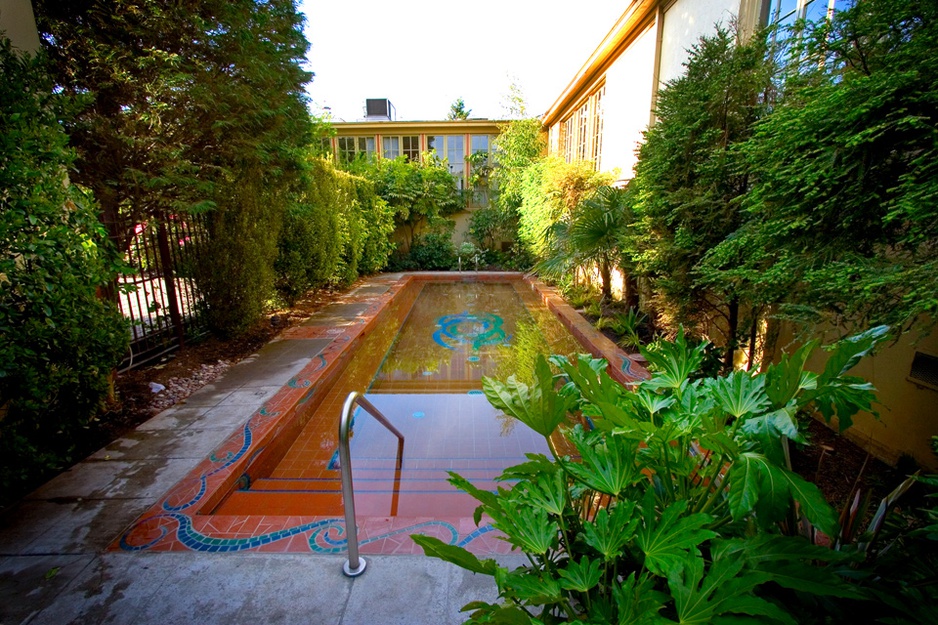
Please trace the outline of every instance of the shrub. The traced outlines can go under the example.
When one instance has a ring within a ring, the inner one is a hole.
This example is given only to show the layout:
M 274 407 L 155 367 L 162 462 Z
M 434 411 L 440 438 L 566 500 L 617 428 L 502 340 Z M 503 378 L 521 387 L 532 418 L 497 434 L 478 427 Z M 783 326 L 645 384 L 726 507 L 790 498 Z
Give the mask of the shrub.
M 0 503 L 23 487 L 22 481 L 45 469 L 58 468 L 70 461 L 75 435 L 95 417 L 110 389 L 109 376 L 127 349 L 129 332 L 116 306 L 98 296 L 99 288 L 114 278 L 116 266 L 92 199 L 70 183 L 66 172 L 75 157 L 59 121 L 67 114 L 40 62 L 13 53 L 8 40 L 0 39 L 0 220 L 0 358 Z
M 519 238 L 526 248 L 538 258 L 544 258 L 548 253 L 548 231 L 556 223 L 566 216 L 584 199 L 593 193 L 598 187 L 612 183 L 612 174 L 595 172 L 591 163 L 585 162 L 567 163 L 556 156 L 543 159 L 525 169 L 523 185 L 521 191 L 522 202 L 519 210 Z
M 804 371 L 804 364 L 818 343 L 811 343 L 757 375 L 742 372 L 691 382 L 689 377 L 701 362 L 704 346 L 689 347 L 682 333 L 655 352 L 643 352 L 655 373 L 629 390 L 610 379 L 605 362 L 582 355 L 573 360 L 553 356 L 550 361 L 563 372 L 556 377 L 542 356 L 535 365 L 535 381 L 528 385 L 510 376 L 505 382 L 483 378 L 483 389 L 491 404 L 546 437 L 554 458 L 530 453 L 528 462 L 506 469 L 500 479 L 515 483 L 494 493 L 481 490 L 453 472 L 451 482 L 480 501 L 476 522 L 485 514 L 513 547 L 524 552 L 530 563 L 512 570 L 431 537 L 413 535 L 426 553 L 494 578 L 502 603 L 473 602 L 463 609 L 473 610 L 471 622 L 552 623 L 568 622 L 617 623 L 805 622 L 799 606 L 820 598 L 863 599 L 863 591 L 840 574 L 850 557 L 791 534 L 806 522 L 836 537 L 839 520 L 818 489 L 785 466 L 785 439 L 802 440 L 795 419 L 800 410 L 817 410 L 829 420 L 836 414 L 843 429 L 858 410 L 868 410 L 874 396 L 868 383 L 845 374 L 886 335 L 886 328 L 877 328 L 838 344 L 820 375 Z M 558 456 L 550 440 L 560 426 L 579 454 L 579 460 Z
M 275 275 L 274 264 L 277 254 L 277 242 L 284 217 L 283 200 L 271 198 L 264 186 L 264 173 L 257 171 L 217 189 L 216 208 L 207 214 L 208 239 L 199 268 L 199 286 L 205 298 L 209 322 L 214 331 L 224 336 L 233 336 L 243 333 L 263 314 L 273 293 Z
M 413 263 L 415 270 L 450 270 L 456 263 L 456 253 L 449 233 L 433 232 L 417 236 L 414 240 L 409 256 Z
M 321 157 L 309 158 L 302 190 L 288 210 L 279 237 L 277 259 L 274 266 L 277 273 L 277 291 L 290 304 L 310 289 L 332 283 L 349 284 L 362 273 L 370 273 L 383 269 L 392 248 L 390 235 L 394 228 L 393 213 L 386 203 L 375 194 L 371 181 L 335 169 L 331 162 Z

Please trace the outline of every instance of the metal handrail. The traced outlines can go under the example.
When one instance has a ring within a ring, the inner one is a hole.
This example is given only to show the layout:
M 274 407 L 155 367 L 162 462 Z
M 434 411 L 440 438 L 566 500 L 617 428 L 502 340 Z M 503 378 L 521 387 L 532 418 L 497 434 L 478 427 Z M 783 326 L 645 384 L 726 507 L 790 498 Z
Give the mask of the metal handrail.
M 339 426 L 339 453 L 348 550 L 348 559 L 343 566 L 344 573 L 351 577 L 357 576 L 364 572 L 366 565 L 364 558 L 360 559 L 356 520 L 349 443 L 353 407 L 357 404 L 366 410 L 399 439 L 397 462 L 397 471 L 401 470 L 403 453 L 404 437 L 387 419 L 384 415 L 358 392 L 350 392 L 344 404 Z

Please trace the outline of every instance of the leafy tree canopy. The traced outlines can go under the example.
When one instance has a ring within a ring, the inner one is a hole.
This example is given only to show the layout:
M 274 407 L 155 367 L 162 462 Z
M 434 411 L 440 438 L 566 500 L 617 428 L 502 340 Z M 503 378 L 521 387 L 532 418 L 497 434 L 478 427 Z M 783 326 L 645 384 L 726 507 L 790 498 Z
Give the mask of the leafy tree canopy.
M 698 333 L 710 336 L 721 334 L 729 355 L 735 347 L 738 321 L 738 293 L 732 282 L 702 283 L 696 268 L 708 251 L 737 229 L 743 221 L 737 204 L 749 187 L 748 167 L 733 147 L 750 138 L 754 122 L 765 114 L 768 93 L 771 89 L 772 66 L 767 60 L 765 37 L 756 36 L 744 45 L 738 42 L 736 32 L 720 29 L 712 36 L 703 37 L 690 51 L 685 75 L 669 83 L 658 95 L 656 123 L 646 132 L 632 183 L 637 201 L 638 223 L 627 243 L 641 272 L 650 279 L 657 306 L 669 325 L 683 324 Z
M 783 311 L 806 322 L 825 318 L 847 323 L 884 322 L 907 326 L 922 318 L 932 324 L 938 311 L 938 288 L 934 277 L 938 268 L 938 72 L 938 7 L 933 3 L 903 0 L 864 0 L 835 15 L 831 24 L 808 24 L 803 45 L 793 48 L 783 101 L 758 125 L 744 152 L 753 169 L 755 184 L 743 203 L 749 219 L 744 227 L 710 253 L 705 264 L 711 283 L 737 283 L 750 294 L 784 302 Z
M 468 118 L 472 111 L 471 109 L 467 109 L 463 98 L 459 96 L 450 106 L 450 110 L 446 118 L 448 120 L 464 120 Z

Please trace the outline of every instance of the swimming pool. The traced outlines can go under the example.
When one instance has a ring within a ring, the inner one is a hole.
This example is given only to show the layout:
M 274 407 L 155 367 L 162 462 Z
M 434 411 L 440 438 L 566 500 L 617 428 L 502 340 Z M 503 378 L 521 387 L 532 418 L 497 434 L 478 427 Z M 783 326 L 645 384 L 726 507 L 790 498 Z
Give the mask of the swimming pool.
M 342 404 L 350 391 L 367 391 L 367 397 L 406 435 L 403 468 L 395 473 L 396 445 L 392 436 L 367 416 L 356 419 L 351 448 L 363 553 L 386 553 L 408 548 L 404 532 L 421 531 L 484 553 L 504 551 L 504 543 L 488 540 L 485 529 L 470 524 L 475 501 L 448 485 L 446 470 L 456 470 L 483 488 L 495 488 L 492 479 L 505 467 L 524 460 L 524 453 L 548 451 L 542 438 L 498 415 L 481 393 L 481 376 L 526 375 L 537 352 L 569 353 L 586 349 L 611 361 L 610 371 L 625 382 L 636 372 L 632 361 L 543 286 L 516 274 L 478 274 L 468 281 L 460 274 L 409 274 L 384 277 L 384 283 L 361 289 L 361 300 L 342 305 L 354 314 L 351 324 L 325 318 L 284 333 L 289 337 L 330 337 L 330 344 L 207 459 L 121 538 L 119 549 L 193 549 L 213 551 L 268 550 L 334 552 L 343 551 L 339 477 L 336 465 L 337 424 Z
M 481 391 L 483 376 L 521 375 L 533 369 L 533 357 L 538 353 L 570 353 L 582 349 L 554 315 L 539 315 L 536 295 L 522 282 L 414 282 L 399 296 L 399 305 L 389 307 L 372 333 L 363 340 L 329 393 L 333 400 L 344 399 L 351 391 L 367 391 L 367 397 L 406 438 L 400 475 L 396 475 L 397 440 L 373 419 L 356 413 L 351 443 L 358 514 L 366 516 L 471 516 L 477 502 L 454 489 L 447 481 L 449 470 L 457 470 L 481 488 L 495 490 L 494 478 L 506 467 L 525 461 L 525 453 L 549 453 L 542 437 L 502 416 L 490 406 Z M 327 401 L 299 418 L 307 423 L 290 445 L 282 444 L 254 463 L 242 488 L 230 494 L 212 514 L 271 514 L 296 515 L 341 514 L 334 401 Z

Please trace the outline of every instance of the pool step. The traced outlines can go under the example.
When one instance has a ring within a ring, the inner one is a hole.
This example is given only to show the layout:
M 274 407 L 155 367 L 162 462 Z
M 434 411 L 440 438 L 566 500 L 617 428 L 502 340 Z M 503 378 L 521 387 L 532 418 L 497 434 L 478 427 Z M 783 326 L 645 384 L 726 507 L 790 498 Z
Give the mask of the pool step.
M 397 514 L 398 510 L 405 511 L 408 516 L 443 514 L 461 516 L 471 516 L 478 502 L 448 483 L 446 473 L 423 471 L 403 471 L 398 481 L 385 470 L 356 470 L 354 480 L 357 514 L 364 516 L 387 516 Z M 245 514 L 305 516 L 343 515 L 340 479 L 330 477 L 314 479 L 257 479 L 251 485 L 250 490 L 232 492 L 212 514 Z M 494 491 L 499 484 L 493 480 L 500 472 L 489 468 L 464 472 L 464 476 L 480 489 Z

